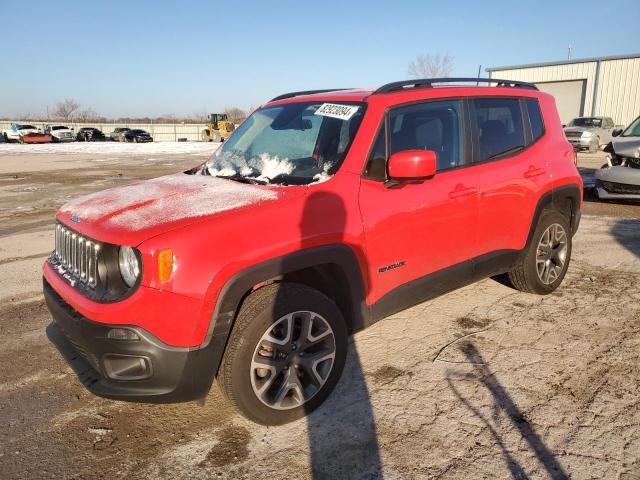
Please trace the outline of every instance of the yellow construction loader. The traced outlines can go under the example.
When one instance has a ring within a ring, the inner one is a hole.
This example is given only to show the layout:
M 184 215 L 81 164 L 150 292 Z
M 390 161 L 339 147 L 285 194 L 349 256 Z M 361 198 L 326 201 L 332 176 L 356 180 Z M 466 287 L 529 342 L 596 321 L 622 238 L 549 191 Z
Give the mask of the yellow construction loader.
M 201 137 L 202 141 L 217 142 L 223 142 L 228 138 L 235 129 L 234 123 L 230 121 L 227 114 L 223 113 L 214 113 L 209 115 L 209 121 L 206 128 L 202 132 Z

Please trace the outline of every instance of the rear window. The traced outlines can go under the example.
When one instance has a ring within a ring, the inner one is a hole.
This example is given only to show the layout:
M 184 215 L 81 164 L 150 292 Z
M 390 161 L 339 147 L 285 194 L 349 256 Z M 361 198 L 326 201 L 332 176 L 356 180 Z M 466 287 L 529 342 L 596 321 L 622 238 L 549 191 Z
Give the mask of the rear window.
M 527 99 L 526 103 L 531 129 L 533 140 L 534 142 L 540 138 L 544 133 L 544 124 L 539 104 L 536 99 Z
M 514 98 L 479 98 L 473 100 L 477 124 L 480 132 L 480 161 L 484 161 L 502 158 L 510 155 L 525 146 L 525 142 L 520 104 L 519 100 Z

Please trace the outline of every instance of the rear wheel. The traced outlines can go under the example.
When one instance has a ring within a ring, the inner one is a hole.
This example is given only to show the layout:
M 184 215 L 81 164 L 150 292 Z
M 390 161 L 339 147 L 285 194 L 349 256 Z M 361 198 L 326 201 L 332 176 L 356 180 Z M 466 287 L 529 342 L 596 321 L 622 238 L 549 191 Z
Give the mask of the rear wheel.
M 339 379 L 345 362 L 347 347 L 347 329 L 341 313 L 334 302 L 317 290 L 302 285 L 290 283 L 280 283 L 264 287 L 250 294 L 242 305 L 234 326 L 218 375 L 218 381 L 226 397 L 247 418 L 265 425 L 275 425 L 287 423 L 303 416 L 317 408 L 329 395 Z
M 531 242 L 519 264 L 508 273 L 508 278 L 512 286 L 517 289 L 526 292 L 540 294 L 548 294 L 554 291 L 561 283 L 566 273 L 570 260 L 572 245 L 572 240 L 569 223 L 567 217 L 556 211 L 547 210 L 542 213 Z

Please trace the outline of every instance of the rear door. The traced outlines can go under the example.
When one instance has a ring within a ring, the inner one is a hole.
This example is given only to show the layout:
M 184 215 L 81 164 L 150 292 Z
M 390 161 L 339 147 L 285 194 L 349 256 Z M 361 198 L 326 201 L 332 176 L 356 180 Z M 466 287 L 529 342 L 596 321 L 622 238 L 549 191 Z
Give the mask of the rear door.
M 511 250 L 519 250 L 524 247 L 537 201 L 543 188 L 548 185 L 549 171 L 545 156 L 541 154 L 540 139 L 544 137 L 544 125 L 537 100 L 506 97 L 483 97 L 470 99 L 470 108 L 478 154 L 475 159 L 476 182 L 480 192 L 478 226 L 478 240 L 479 254 L 494 254 Z
M 380 130 L 363 178 L 360 191 L 360 206 L 363 219 L 370 278 L 373 288 L 368 299 L 371 304 L 393 289 L 435 272 L 457 265 L 457 274 L 468 275 L 470 265 L 464 262 L 474 256 L 478 207 L 478 193 L 474 176 L 466 166 L 471 166 L 471 157 L 466 135 L 465 111 L 462 99 L 431 101 L 397 107 L 388 112 L 385 124 Z M 414 149 L 434 150 L 437 155 L 438 172 L 433 178 L 417 183 L 408 183 L 390 188 L 385 187 L 387 157 L 399 151 Z

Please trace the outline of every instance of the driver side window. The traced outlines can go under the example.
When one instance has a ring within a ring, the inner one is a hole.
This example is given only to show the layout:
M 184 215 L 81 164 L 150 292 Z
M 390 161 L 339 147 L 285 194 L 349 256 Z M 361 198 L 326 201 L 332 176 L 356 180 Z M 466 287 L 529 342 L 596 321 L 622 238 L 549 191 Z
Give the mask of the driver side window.
M 436 152 L 437 170 L 441 171 L 457 167 L 463 164 L 462 145 L 462 102 L 458 100 L 444 100 L 442 101 L 432 101 L 395 108 L 389 114 L 389 143 L 388 154 L 391 155 L 397 152 L 407 150 L 430 150 Z M 380 181 L 386 180 L 386 166 L 387 156 L 385 138 L 385 128 L 381 127 L 365 169 L 365 176 L 371 180 Z

